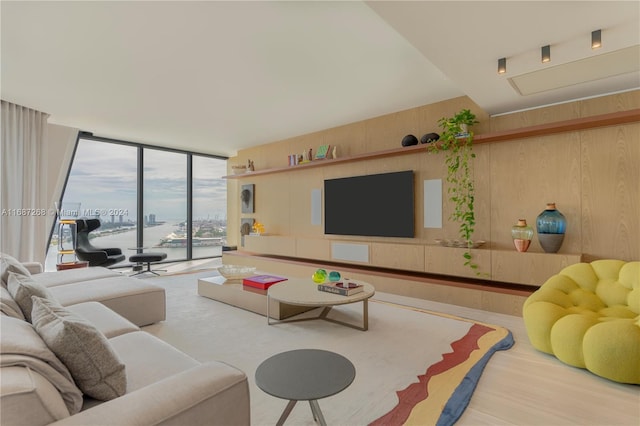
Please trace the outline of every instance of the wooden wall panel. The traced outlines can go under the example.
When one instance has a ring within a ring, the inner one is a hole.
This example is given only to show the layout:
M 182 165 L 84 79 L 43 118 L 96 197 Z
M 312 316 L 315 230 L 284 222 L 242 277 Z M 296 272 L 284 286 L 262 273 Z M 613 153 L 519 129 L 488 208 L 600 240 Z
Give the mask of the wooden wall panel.
M 311 193 L 312 189 L 323 189 L 324 180 L 322 167 L 305 170 L 298 174 L 292 175 L 287 188 L 280 188 L 281 191 L 289 191 L 291 198 L 288 215 L 290 219 L 290 227 L 292 235 L 301 236 L 313 236 L 318 238 L 322 238 L 324 234 L 323 221 L 321 225 L 311 225 Z
M 336 153 L 338 157 L 345 157 L 367 152 L 365 132 L 365 121 L 355 123 L 334 128 L 324 131 L 324 144 L 329 144 L 332 146 L 337 146 L 337 150 Z
M 417 109 L 412 109 L 368 120 L 365 121 L 365 132 L 366 150 L 367 152 L 384 150 L 401 146 L 401 142 L 404 136 L 411 134 L 415 135 L 420 133 Z
M 640 108 L 640 92 L 636 90 L 637 91 L 630 91 L 609 96 L 589 99 L 578 102 L 581 117 L 585 117 Z
M 626 259 L 640 259 L 639 183 L 640 145 L 640 129 L 638 123 L 591 130 L 477 145 L 473 172 L 476 179 L 476 240 L 486 240 L 490 249 L 513 251 L 509 228 L 522 216 L 532 225 L 547 202 L 554 202 L 568 219 L 568 230 L 560 254 L 585 254 L 585 260 L 608 257 Z M 323 227 L 310 227 L 310 193 L 312 188 L 321 188 L 324 179 L 412 169 L 416 176 L 416 234 L 413 240 L 358 237 L 331 237 L 331 239 L 369 242 L 431 244 L 435 238 L 456 238 L 458 225 L 447 220 L 452 210 L 445 187 L 443 191 L 443 210 L 444 228 L 424 230 L 422 221 L 423 209 L 422 182 L 426 179 L 444 178 L 446 171 L 441 154 L 433 155 L 419 149 L 413 154 L 328 165 L 324 167 L 228 180 L 228 211 L 229 241 L 232 245 L 239 230 L 239 217 L 251 216 L 264 223 L 268 233 L 324 239 Z M 468 98 L 463 97 L 292 138 L 240 151 L 237 158 L 230 159 L 229 164 L 245 164 L 248 158 L 253 159 L 257 169 L 285 166 L 288 154 L 325 144 L 338 145 L 338 156 L 347 156 L 399 147 L 402 137 L 411 133 L 417 136 L 437 130 L 437 119 L 453 114 L 462 108 L 471 108 L 483 122 L 473 129 L 479 134 L 528 126 L 640 107 L 640 90 L 599 98 L 580 101 L 490 118 Z M 256 183 L 256 214 L 240 215 L 238 189 L 245 183 Z M 433 258 L 425 255 L 426 268 L 434 264 L 444 272 L 457 273 L 463 268 L 463 259 Z M 536 237 L 529 252 L 543 253 Z M 488 254 L 481 259 L 491 268 Z
M 290 181 L 296 176 L 286 173 L 258 177 L 245 181 L 255 183 L 255 212 L 253 215 L 247 214 L 246 217 L 253 217 L 265 226 L 265 232 L 270 234 L 283 235 L 291 235 L 291 202 L 299 202 L 293 199 L 291 192 Z
M 491 208 L 493 199 L 492 196 L 492 176 L 491 147 L 479 145 L 473 148 L 477 158 L 473 161 L 474 184 L 475 195 L 474 204 L 474 209 L 476 225 L 472 240 L 479 241 L 488 241 L 487 249 L 493 247 L 492 242 L 493 238 L 492 231 L 492 227 Z M 457 229 L 451 229 L 448 235 L 451 236 L 457 235 Z
M 560 253 L 579 253 L 581 249 L 580 202 L 580 140 L 578 132 L 566 134 L 491 144 L 491 240 L 493 249 L 513 249 L 512 241 L 510 233 L 512 225 L 522 218 L 535 228 L 535 219 L 545 208 L 547 202 L 555 202 L 557 207 L 567 218 L 567 232 Z M 535 237 L 528 251 L 544 252 Z
M 580 117 L 580 108 L 578 103 L 566 103 L 543 108 L 535 109 L 492 117 L 490 121 L 490 132 L 495 132 L 532 126 L 554 122 L 573 119 Z
M 613 258 L 625 260 L 640 260 L 640 124 L 627 125 L 582 132 L 582 192 L 581 190 L 583 239 L 581 249 L 586 259 L 605 258 Z

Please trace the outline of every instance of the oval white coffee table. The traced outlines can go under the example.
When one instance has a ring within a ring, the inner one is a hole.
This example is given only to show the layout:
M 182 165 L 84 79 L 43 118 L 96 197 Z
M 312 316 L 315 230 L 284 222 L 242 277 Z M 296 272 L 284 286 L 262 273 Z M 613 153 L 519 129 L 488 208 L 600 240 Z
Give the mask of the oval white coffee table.
M 368 299 L 372 297 L 375 293 L 375 289 L 371 284 L 357 280 L 352 281 L 364 286 L 363 291 L 349 296 L 344 296 L 321 291 L 317 290 L 317 284 L 310 279 L 291 278 L 286 281 L 281 282 L 274 285 L 269 288 L 267 294 L 267 319 L 269 326 L 273 323 L 304 321 L 316 319 L 322 319 L 364 331 L 368 330 Z M 284 303 L 292 305 L 305 306 L 324 307 L 319 316 L 315 317 L 296 318 L 276 321 L 272 321 L 269 309 L 271 299 Z M 326 317 L 333 306 L 353 303 L 363 302 L 363 309 L 362 326 L 352 324 Z

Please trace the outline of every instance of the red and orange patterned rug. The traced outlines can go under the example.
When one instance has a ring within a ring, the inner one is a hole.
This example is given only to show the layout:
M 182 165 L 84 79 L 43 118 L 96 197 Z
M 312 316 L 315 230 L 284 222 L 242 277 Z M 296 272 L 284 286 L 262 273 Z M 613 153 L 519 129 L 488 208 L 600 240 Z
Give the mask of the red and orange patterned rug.
M 418 381 L 410 384 L 404 389 L 397 391 L 398 403 L 391 411 L 371 423 L 370 426 L 394 425 L 453 425 L 466 409 L 485 366 L 496 351 L 509 349 L 515 343 L 510 331 L 504 328 L 410 307 L 402 307 L 418 312 L 446 317 L 468 322 L 469 328 L 464 336 L 451 344 L 451 352 L 442 354 L 442 360 L 427 367 L 425 374 L 418 376 Z

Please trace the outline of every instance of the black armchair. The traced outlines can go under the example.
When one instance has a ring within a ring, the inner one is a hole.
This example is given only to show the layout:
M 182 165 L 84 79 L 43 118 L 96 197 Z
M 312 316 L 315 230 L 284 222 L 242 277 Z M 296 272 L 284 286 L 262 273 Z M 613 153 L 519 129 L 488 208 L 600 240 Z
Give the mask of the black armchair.
M 93 246 L 89 240 L 89 233 L 94 230 L 100 227 L 100 221 L 97 219 L 76 219 L 76 256 L 81 260 L 89 262 L 89 266 L 101 266 L 106 267 L 125 260 L 125 256 L 119 248 L 101 248 Z

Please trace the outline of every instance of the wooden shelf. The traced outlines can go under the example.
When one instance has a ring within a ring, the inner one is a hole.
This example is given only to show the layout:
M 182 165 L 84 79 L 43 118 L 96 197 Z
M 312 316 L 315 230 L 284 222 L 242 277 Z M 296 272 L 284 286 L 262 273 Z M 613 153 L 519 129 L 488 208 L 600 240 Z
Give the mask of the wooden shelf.
M 473 144 L 496 142 L 556 134 L 565 132 L 576 131 L 608 126 L 640 122 L 640 109 L 635 109 L 624 111 L 574 119 L 504 131 L 474 136 Z M 405 155 L 426 150 L 427 145 L 419 144 L 419 145 L 372 152 L 334 159 L 317 160 L 295 166 L 267 169 L 249 172 L 243 174 L 222 176 L 226 179 L 242 179 L 271 174 L 305 169 L 386 157 Z
M 248 178 L 254 176 L 293 171 L 317 167 L 322 167 L 330 165 L 359 161 L 384 157 L 388 157 L 408 154 L 422 150 L 426 151 L 426 145 L 416 145 L 416 146 L 396 148 L 387 150 L 365 153 L 347 157 L 342 157 L 335 159 L 314 160 L 312 162 L 300 164 L 296 166 L 290 166 L 279 168 L 274 168 L 248 172 L 243 174 L 223 176 L 223 178 L 232 179 Z
M 586 130 L 589 129 L 631 123 L 640 121 L 640 109 L 629 110 L 612 113 L 545 124 L 498 132 L 482 135 L 475 135 L 474 140 L 474 144 L 520 139 L 531 137 L 551 135 L 565 132 Z

